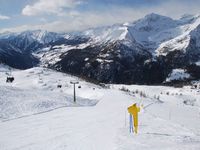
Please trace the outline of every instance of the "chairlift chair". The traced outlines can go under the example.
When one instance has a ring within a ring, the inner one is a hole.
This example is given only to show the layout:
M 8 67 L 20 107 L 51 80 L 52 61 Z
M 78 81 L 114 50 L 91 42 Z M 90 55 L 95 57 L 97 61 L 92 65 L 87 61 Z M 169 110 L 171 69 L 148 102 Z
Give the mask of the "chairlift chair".
M 12 83 L 14 81 L 14 77 L 12 76 L 7 76 L 6 81 L 8 83 Z

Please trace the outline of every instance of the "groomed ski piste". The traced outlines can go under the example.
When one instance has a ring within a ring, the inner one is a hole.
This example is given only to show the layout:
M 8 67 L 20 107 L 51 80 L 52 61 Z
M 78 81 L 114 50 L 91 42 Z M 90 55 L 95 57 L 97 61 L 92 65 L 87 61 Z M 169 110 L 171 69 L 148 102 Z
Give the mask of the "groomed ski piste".
M 104 87 L 90 83 L 76 77 L 61 73 L 48 69 L 38 67 L 26 70 L 16 70 L 12 69 L 11 75 L 15 77 L 14 83 L 6 83 L 6 78 L 9 73 L 9 69 L 5 66 L 0 65 L 0 150 L 200 150 L 200 91 L 197 89 L 191 89 L 191 87 L 178 88 L 159 86 L 120 85 L 106 85 Z M 126 108 L 135 103 L 142 107 L 139 113 L 139 121 L 138 134 L 129 133 L 129 115 Z M 73 103 L 73 86 L 69 81 L 79 81 L 79 85 L 76 86 L 77 102 Z M 59 89 L 57 85 L 63 85 Z

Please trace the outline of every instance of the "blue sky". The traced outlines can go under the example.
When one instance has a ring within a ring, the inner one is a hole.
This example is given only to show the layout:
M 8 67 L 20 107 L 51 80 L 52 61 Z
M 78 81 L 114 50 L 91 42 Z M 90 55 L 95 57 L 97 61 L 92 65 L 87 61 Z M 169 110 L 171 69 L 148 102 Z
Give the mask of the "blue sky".
M 0 0 L 0 32 L 11 31 L 17 32 L 19 31 L 35 29 L 42 29 L 59 32 L 62 31 L 71 32 L 69 31 L 83 30 L 92 27 L 107 25 L 111 25 L 116 23 L 131 22 L 144 16 L 149 13 L 156 13 L 174 18 L 177 18 L 184 14 L 199 14 L 200 0 L 166 0 L 168 1 L 160 0 Z

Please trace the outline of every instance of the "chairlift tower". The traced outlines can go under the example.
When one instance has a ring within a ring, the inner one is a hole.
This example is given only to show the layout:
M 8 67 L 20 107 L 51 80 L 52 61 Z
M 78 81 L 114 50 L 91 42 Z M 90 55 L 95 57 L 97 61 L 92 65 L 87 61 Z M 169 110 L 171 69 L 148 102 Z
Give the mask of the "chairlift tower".
M 69 81 L 71 82 L 69 83 L 74 85 L 74 103 L 76 103 L 76 98 L 75 85 L 80 83 L 77 81 Z

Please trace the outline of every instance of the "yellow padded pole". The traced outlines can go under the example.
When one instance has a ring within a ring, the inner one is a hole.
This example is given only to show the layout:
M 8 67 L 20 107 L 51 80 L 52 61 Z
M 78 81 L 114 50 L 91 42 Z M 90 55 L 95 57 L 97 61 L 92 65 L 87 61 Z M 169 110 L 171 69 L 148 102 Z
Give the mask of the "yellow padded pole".
M 133 114 L 133 119 L 134 129 L 136 130 L 134 130 L 137 135 L 138 129 L 138 112 L 140 112 L 140 107 L 137 107 L 136 104 L 137 103 L 133 104 L 132 106 L 128 107 L 128 111 L 132 116 Z

